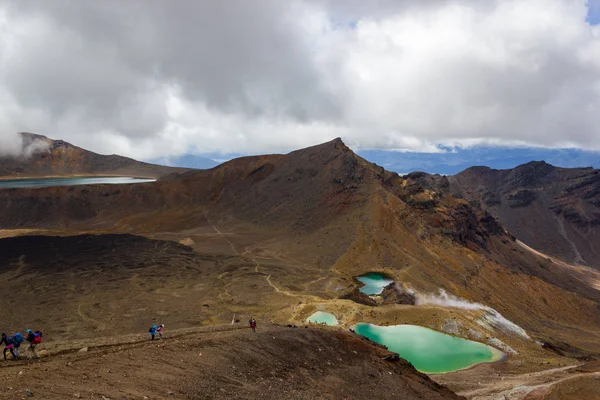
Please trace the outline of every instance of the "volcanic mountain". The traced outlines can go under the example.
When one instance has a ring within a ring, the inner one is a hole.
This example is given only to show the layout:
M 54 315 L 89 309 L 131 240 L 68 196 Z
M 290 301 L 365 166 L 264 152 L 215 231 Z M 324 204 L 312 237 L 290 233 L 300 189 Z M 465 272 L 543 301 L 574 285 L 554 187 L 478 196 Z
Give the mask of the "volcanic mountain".
M 383 324 L 413 323 L 498 345 L 511 355 L 501 368 L 512 374 L 571 364 L 600 355 L 600 273 L 585 267 L 555 261 L 521 245 L 491 213 L 457 194 L 451 178 L 418 173 L 400 176 L 358 157 L 340 139 L 287 154 L 246 157 L 233 160 L 211 169 L 170 174 L 153 183 L 0 190 L 0 242 L 1 290 L 18 304 L 39 304 L 16 314 L 10 306 L 0 310 L 0 319 L 16 326 L 34 320 L 38 326 L 49 327 L 60 321 L 61 337 L 74 339 L 95 337 L 104 333 L 125 334 L 144 331 L 149 320 L 168 321 L 169 327 L 185 329 L 198 325 L 223 324 L 250 317 L 281 324 L 302 324 L 314 310 L 329 310 L 348 327 L 359 321 Z M 363 305 L 353 301 L 346 294 L 356 288 L 355 276 L 372 271 L 384 272 L 417 296 L 416 304 Z M 452 389 L 464 390 L 460 385 L 450 382 Z
M 132 159 L 116 155 L 101 155 L 81 148 L 61 140 L 53 140 L 41 135 L 30 133 L 19 133 L 22 140 L 22 151 L 20 155 L 14 156 L 0 156 L 0 178 L 6 177 L 15 178 L 70 176 L 130 176 L 155 178 L 169 173 L 186 171 L 184 169 L 167 167 L 140 162 Z
M 571 169 L 555 167 L 544 162 L 531 162 L 509 170 L 495 170 L 484 167 L 470 168 L 449 178 L 452 192 L 488 211 L 497 218 L 508 231 L 526 244 L 542 252 L 569 262 L 589 265 L 595 268 L 600 268 L 600 248 L 596 248 L 600 241 L 600 171 L 592 168 L 579 168 Z

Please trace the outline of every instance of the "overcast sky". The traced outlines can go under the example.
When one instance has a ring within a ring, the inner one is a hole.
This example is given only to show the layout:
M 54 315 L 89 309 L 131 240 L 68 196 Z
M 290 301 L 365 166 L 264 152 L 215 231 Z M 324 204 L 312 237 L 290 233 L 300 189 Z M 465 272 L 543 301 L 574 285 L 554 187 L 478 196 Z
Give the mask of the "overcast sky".
M 435 152 L 438 145 L 493 144 L 591 148 L 600 149 L 600 24 L 600 0 L 525 0 L 305 0 L 217 0 L 213 1 L 177 0 L 0 0 L 0 151 L 17 147 L 15 131 L 30 131 L 65 140 L 97 152 L 121 154 L 141 159 L 201 152 L 282 152 L 340 137 L 354 148 L 388 148 Z

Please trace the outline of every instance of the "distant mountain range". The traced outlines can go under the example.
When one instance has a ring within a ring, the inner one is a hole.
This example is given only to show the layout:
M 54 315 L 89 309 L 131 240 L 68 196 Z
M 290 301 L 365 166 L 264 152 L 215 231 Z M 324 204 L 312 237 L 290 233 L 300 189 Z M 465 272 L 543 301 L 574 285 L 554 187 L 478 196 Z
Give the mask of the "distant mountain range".
M 189 168 L 194 169 L 209 169 L 214 167 L 220 164 L 220 163 L 210 158 L 198 155 L 187 154 L 182 156 L 172 157 L 165 157 L 154 159 L 150 163 L 161 165 L 173 167 Z
M 509 169 L 533 161 L 544 161 L 557 167 L 572 168 L 591 167 L 600 168 L 600 152 L 571 149 L 519 148 L 497 147 L 475 147 L 471 148 L 447 148 L 441 153 L 402 152 L 382 150 L 363 150 L 357 152 L 360 156 L 389 170 L 401 173 L 407 173 L 419 171 L 435 174 L 452 175 L 474 166 L 485 166 L 495 169 Z

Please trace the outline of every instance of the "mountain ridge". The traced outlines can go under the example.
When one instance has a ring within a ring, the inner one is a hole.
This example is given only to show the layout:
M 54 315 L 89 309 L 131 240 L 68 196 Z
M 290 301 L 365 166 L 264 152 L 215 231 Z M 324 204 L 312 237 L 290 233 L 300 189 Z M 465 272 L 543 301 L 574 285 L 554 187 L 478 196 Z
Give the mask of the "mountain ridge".
M 186 169 L 161 166 L 142 162 L 129 158 L 117 155 L 103 155 L 89 151 L 62 140 L 54 140 L 42 135 L 31 133 L 21 132 L 22 144 L 21 154 L 14 156 L 0 156 L 0 179 L 7 178 L 53 177 L 62 176 L 84 176 L 113 175 L 117 176 L 132 175 L 136 177 L 156 178 L 169 173 L 186 171 Z

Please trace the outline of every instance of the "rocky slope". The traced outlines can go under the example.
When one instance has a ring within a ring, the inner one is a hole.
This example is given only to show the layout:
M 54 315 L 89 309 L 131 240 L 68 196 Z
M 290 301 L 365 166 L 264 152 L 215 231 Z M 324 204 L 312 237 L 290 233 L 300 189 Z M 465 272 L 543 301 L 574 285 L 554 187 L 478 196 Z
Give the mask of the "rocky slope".
M 61 140 L 53 140 L 41 135 L 29 133 L 20 133 L 23 143 L 23 150 L 20 156 L 0 156 L 0 178 L 59 176 L 109 175 L 151 177 L 155 178 L 169 173 L 186 171 L 184 169 L 167 167 L 140 162 L 132 159 L 116 155 L 102 155 L 88 151 Z
M 543 162 L 532 162 L 509 170 L 495 170 L 484 167 L 470 168 L 449 178 L 452 192 L 481 207 L 497 217 L 509 232 L 528 245 L 547 254 L 560 258 L 568 262 L 584 264 L 600 269 L 600 250 L 596 245 L 600 240 L 600 170 L 589 168 L 570 169 L 558 168 Z

